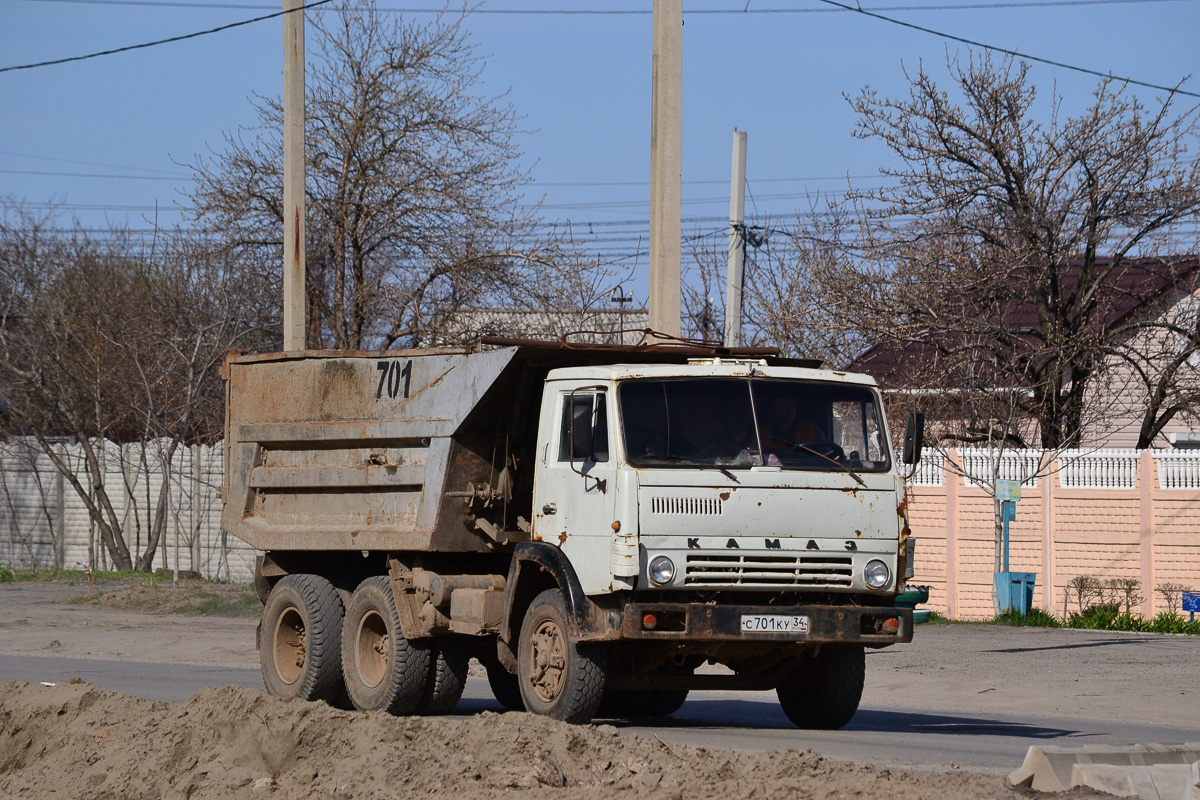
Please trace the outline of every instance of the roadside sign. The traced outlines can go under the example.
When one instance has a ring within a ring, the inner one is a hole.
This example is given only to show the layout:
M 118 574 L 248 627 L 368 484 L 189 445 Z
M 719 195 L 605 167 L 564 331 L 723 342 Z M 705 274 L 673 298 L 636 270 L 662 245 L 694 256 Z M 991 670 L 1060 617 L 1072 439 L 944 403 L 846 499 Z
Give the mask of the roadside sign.
M 1020 482 L 1011 480 L 997 480 L 995 487 L 995 495 L 998 500 L 1015 502 L 1019 500 L 1021 495 L 1021 486 Z
M 1182 594 L 1182 611 L 1189 612 L 1193 615 L 1197 612 L 1200 612 L 1200 593 L 1185 591 Z

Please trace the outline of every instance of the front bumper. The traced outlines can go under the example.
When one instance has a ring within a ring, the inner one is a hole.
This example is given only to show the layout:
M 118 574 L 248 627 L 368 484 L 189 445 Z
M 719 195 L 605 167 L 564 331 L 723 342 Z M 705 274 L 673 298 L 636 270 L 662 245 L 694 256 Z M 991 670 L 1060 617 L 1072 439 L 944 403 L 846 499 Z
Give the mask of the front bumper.
M 837 605 L 770 606 L 766 605 L 713 605 L 700 603 L 632 602 L 625 605 L 621 614 L 620 635 L 622 639 L 693 642 L 715 641 L 730 642 L 740 641 L 820 644 L 827 643 L 855 644 L 870 647 L 882 647 L 890 644 L 912 642 L 912 609 Z M 807 632 L 790 632 L 747 631 L 743 629 L 744 617 L 807 617 Z M 895 633 L 886 632 L 885 622 L 895 620 Z M 647 626 L 647 615 L 654 617 L 654 627 Z

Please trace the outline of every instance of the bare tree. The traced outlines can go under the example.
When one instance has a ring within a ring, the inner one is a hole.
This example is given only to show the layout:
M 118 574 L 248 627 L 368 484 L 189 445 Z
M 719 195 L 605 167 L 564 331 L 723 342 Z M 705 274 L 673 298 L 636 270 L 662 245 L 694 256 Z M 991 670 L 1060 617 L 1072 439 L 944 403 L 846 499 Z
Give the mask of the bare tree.
M 1200 210 L 1200 167 L 1186 152 L 1197 136 L 1197 107 L 1176 113 L 1174 93 L 1149 107 L 1112 79 L 1099 82 L 1092 104 L 1076 117 L 1063 114 L 1059 97 L 1052 98 L 1045 123 L 1035 116 L 1037 94 L 1024 63 L 973 55 L 964 63 L 952 58 L 948 67 L 960 105 L 922 69 L 909 76 L 910 95 L 892 100 L 867 89 L 852 102 L 859 115 L 857 136 L 880 140 L 901 158 L 902 166 L 881 171 L 894 181 L 881 189 L 850 193 L 858 218 L 851 242 L 859 254 L 819 273 L 822 289 L 848 325 L 864 332 L 871 341 L 948 362 L 961 389 L 1014 390 L 1019 409 L 1035 423 L 1042 447 L 1050 450 L 1077 443 L 1088 423 L 1091 382 L 1105 370 L 1113 334 L 1111 325 L 1132 301 L 1146 301 L 1180 277 L 1168 260 L 1151 259 L 1165 248 L 1182 247 L 1177 226 Z M 931 389 L 952 387 L 945 377 Z
M 836 211 L 822 213 L 810 208 L 799 226 L 786 226 L 769 219 L 747 222 L 740 236 L 745 255 L 743 281 L 742 340 L 746 345 L 778 347 L 787 356 L 819 359 L 834 367 L 845 367 L 867 346 L 860 331 L 843 323 L 815 280 L 815 273 L 839 262 L 843 252 L 839 245 L 843 216 Z M 719 237 L 694 235 L 690 262 L 686 264 L 683 291 L 685 327 L 691 335 L 723 340 L 726 308 L 728 242 L 723 231 Z
M 0 296 L 7 298 L 0 324 L 0 384 L 6 388 L 6 432 L 32 437 L 84 505 L 116 569 L 150 569 L 168 517 L 166 480 L 148 527 L 145 548 L 139 553 L 132 551 L 113 501 L 127 488 L 122 484 L 115 495 L 107 483 L 107 442 L 166 442 L 155 454 L 163 472 L 169 471 L 173 453 L 180 442 L 216 440 L 221 435 L 223 392 L 217 369 L 227 349 L 249 340 L 273 320 L 260 318 L 258 272 L 179 236 L 158 248 L 140 245 L 118 229 L 98 241 L 77 228 L 59 234 L 46 218 L 35 218 L 11 206 L 0 223 Z M 83 474 L 53 445 L 57 436 L 73 439 L 81 454 Z
M 466 32 L 463 16 L 442 15 L 425 25 L 399 15 L 381 15 L 370 0 L 312 16 L 316 56 L 307 79 L 307 336 L 310 346 L 352 349 L 426 344 L 445 335 L 435 327 L 452 309 L 490 302 L 493 293 L 511 285 L 525 262 L 544 263 L 556 246 L 536 236 L 535 219 L 520 203 L 516 113 L 502 98 L 482 96 L 479 85 L 484 62 Z M 261 251 L 264 263 L 277 263 L 282 245 L 281 103 L 260 96 L 255 103 L 260 123 L 256 130 L 227 135 L 224 151 L 195 163 L 196 188 L 192 198 L 202 225 L 225 233 L 239 247 Z

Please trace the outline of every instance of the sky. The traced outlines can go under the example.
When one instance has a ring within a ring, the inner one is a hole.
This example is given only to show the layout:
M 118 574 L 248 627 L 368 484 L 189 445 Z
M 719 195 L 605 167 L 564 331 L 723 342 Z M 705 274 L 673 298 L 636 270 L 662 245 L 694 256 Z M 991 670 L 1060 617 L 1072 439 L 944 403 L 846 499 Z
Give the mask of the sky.
M 721 240 L 728 225 L 732 132 L 748 131 L 746 216 L 786 220 L 820 193 L 881 184 L 879 169 L 897 162 L 879 143 L 853 137 L 855 116 L 847 99 L 868 87 L 890 97 L 908 93 L 903 70 L 921 65 L 944 79 L 946 58 L 969 53 L 969 45 L 813 0 L 684 0 L 683 210 L 685 240 Z M 251 95 L 278 96 L 282 86 L 282 24 L 278 17 L 203 37 L 71 63 L 0 72 L 0 194 L 39 209 L 55 208 L 60 224 L 91 228 L 172 226 L 185 218 L 190 162 L 222 146 L 224 133 L 255 124 Z M 544 222 L 595 233 L 595 247 L 631 270 L 627 287 L 640 303 L 645 298 L 650 159 L 651 0 L 482 0 L 466 22 L 480 54 L 487 56 L 482 91 L 506 95 L 523 120 L 519 141 L 532 182 L 524 190 L 526 203 L 541 202 Z M 861 8 L 899 21 L 1076 67 L 1169 86 L 1197 72 L 1196 35 L 1200 28 L 1200 0 L 861 0 Z M 269 13 L 281 7 L 258 0 L 0 0 L 0 69 L 101 51 L 201 31 Z M 1036 62 L 1031 72 L 1044 112 L 1056 91 L 1068 113 L 1086 107 L 1099 77 Z M 378 8 L 428 21 L 440 0 L 378 0 Z M 1148 102 L 1166 93 L 1156 89 L 1131 87 Z M 1200 75 L 1183 86 L 1200 94 Z

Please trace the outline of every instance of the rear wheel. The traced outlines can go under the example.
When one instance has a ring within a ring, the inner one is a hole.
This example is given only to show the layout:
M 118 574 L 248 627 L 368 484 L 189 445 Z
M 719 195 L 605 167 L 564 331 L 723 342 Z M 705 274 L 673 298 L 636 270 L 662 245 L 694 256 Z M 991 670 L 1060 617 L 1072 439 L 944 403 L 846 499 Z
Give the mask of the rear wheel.
M 263 610 L 262 628 L 264 639 L 261 643 L 260 660 L 265 685 L 270 694 L 287 699 L 335 701 L 342 691 L 341 638 L 344 610 L 337 592 L 329 581 L 314 575 L 296 574 L 283 577 L 272 589 Z
M 860 702 L 865 680 L 865 654 L 862 646 L 822 646 L 817 656 L 798 660 L 797 668 L 776 691 L 783 711 L 794 724 L 799 728 L 830 730 L 842 728 L 853 718 Z
M 431 670 L 425 692 L 417 709 L 417 713 L 428 715 L 448 714 L 454 710 L 460 700 L 464 690 L 470 657 L 469 643 L 454 635 L 435 639 L 431 647 Z
M 575 642 L 570 638 L 565 601 L 559 589 L 545 590 L 535 598 L 525 614 L 519 637 L 518 656 L 518 680 L 522 699 L 527 711 L 571 723 L 587 723 L 596 712 L 603 692 L 607 651 L 601 645 Z
M 411 714 L 416 711 L 426 694 L 431 668 L 431 656 L 428 640 L 417 643 L 405 638 L 401 630 L 390 581 L 385 575 L 364 580 L 354 592 L 347 607 L 342 636 L 342 657 L 346 688 L 354 706 L 360 710 L 380 710 L 399 715 Z

